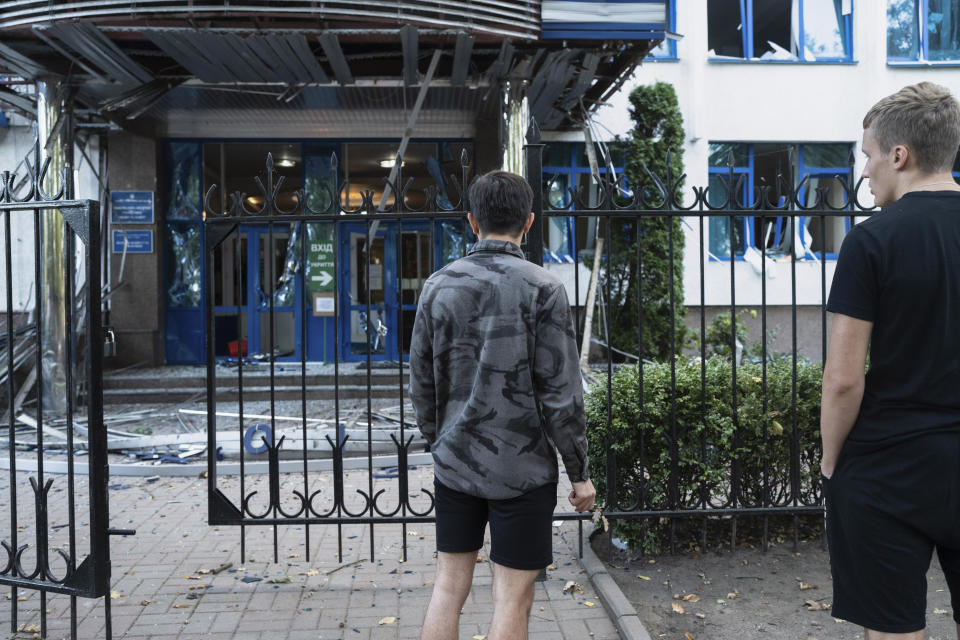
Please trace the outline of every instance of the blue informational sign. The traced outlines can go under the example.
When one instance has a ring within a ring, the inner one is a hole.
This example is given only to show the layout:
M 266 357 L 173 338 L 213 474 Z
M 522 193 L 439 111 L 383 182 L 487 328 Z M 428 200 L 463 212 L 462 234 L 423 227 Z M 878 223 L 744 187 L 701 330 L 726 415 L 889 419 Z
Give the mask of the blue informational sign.
M 152 191 L 111 191 L 111 214 L 110 223 L 115 224 L 154 224 L 154 195 Z
M 153 253 L 153 230 L 120 230 L 114 229 L 112 238 L 113 240 L 113 253 L 120 254 L 124 252 L 124 243 L 126 239 L 126 252 L 146 254 Z

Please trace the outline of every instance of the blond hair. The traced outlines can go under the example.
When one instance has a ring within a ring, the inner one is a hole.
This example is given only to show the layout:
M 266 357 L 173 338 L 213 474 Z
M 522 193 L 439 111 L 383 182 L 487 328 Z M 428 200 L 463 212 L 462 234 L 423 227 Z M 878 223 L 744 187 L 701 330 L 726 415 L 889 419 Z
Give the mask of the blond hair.
M 918 169 L 926 173 L 934 173 L 952 168 L 960 143 L 960 105 L 947 88 L 928 82 L 923 82 L 907 86 L 899 91 L 880 100 L 868 111 L 863 121 L 864 129 L 871 128 L 880 150 L 886 154 L 896 145 L 901 144 L 906 146 L 914 156 Z

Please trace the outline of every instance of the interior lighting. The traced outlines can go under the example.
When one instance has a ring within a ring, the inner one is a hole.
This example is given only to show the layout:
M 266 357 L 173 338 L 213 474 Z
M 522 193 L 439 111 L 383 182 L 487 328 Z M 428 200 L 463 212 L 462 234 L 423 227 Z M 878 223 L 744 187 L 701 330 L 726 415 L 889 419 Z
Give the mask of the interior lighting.
M 287 168 L 293 167 L 297 164 L 294 160 L 285 158 L 277 161 L 277 166 Z
M 396 158 L 388 158 L 390 159 L 380 160 L 378 165 L 382 168 L 393 168 L 396 163 Z M 404 160 L 401 164 L 401 167 L 404 167 L 406 163 Z

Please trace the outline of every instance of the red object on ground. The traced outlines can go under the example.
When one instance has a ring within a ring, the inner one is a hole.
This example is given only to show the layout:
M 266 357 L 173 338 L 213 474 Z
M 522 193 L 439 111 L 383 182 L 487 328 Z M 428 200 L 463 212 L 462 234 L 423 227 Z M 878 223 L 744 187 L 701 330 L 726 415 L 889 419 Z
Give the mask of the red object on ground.
M 237 357 L 238 353 L 238 340 L 228 342 L 228 352 L 230 357 Z M 243 340 L 242 345 L 242 355 L 245 356 L 247 355 L 247 340 Z

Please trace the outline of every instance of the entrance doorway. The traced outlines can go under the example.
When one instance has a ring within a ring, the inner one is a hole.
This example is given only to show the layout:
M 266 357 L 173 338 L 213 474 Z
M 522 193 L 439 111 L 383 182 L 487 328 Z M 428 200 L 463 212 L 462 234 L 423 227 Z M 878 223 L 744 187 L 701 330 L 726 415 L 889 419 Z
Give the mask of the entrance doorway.
M 295 269 L 295 250 L 289 250 L 297 232 L 291 225 L 253 225 L 241 226 L 214 250 L 214 272 L 215 356 L 235 356 L 267 357 L 272 349 L 278 360 L 298 360 L 301 346 L 295 338 L 300 334 L 301 317 L 297 311 L 302 303 L 299 280 L 302 276 L 299 269 Z M 271 339 L 271 305 L 273 310 Z
M 429 223 L 424 221 L 379 224 L 371 239 L 366 223 L 345 223 L 340 230 L 340 308 L 344 310 L 339 319 L 341 335 L 349 337 L 343 343 L 342 359 L 349 361 L 365 361 L 369 355 L 370 361 L 396 361 L 401 358 L 407 360 L 417 305 L 422 288 L 434 265 L 434 242 Z

